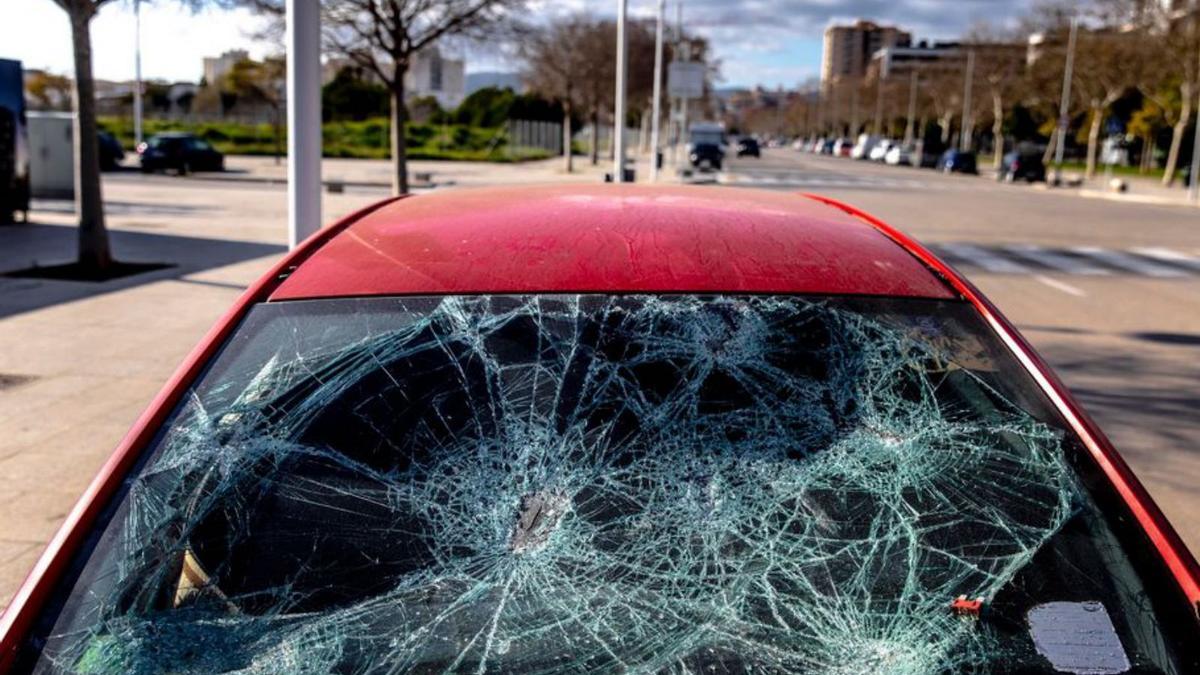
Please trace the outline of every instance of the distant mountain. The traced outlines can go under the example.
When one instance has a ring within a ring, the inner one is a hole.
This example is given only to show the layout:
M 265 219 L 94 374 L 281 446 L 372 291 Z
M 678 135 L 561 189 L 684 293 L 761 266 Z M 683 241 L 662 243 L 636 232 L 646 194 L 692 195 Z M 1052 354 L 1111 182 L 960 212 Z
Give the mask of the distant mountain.
M 468 95 L 482 88 L 491 87 L 503 88 L 508 87 L 518 92 L 525 90 L 519 73 L 495 71 L 480 71 L 482 72 L 467 73 L 465 77 L 465 93 Z

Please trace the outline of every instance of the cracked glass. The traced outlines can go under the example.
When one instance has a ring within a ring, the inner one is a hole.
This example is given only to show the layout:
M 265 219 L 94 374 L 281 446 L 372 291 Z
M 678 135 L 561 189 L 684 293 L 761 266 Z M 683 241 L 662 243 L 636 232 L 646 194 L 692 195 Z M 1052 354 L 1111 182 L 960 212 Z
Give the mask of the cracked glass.
M 1105 607 L 1136 672 L 1183 672 L 1142 580 L 1093 499 L 1062 425 L 967 304 L 939 301 L 785 297 L 538 295 L 345 299 L 257 305 L 173 414 L 131 475 L 22 654 L 28 671 L 85 673 L 712 672 L 927 673 L 958 672 L 1054 672 L 1029 637 L 1024 613 L 1047 601 L 1097 602 Z

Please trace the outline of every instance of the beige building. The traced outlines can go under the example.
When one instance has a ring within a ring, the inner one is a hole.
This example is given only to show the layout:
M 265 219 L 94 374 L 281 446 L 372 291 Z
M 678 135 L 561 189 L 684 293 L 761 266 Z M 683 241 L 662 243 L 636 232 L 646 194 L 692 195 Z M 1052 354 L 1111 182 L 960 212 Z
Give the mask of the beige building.
M 892 26 L 883 26 L 867 21 L 861 20 L 850 26 L 830 26 L 825 30 L 821 72 L 821 84 L 824 91 L 840 80 L 864 77 L 873 55 L 881 49 L 895 47 L 908 47 L 911 43 L 911 34 Z
M 465 64 L 463 59 L 455 59 L 445 58 L 437 47 L 430 47 L 416 54 L 405 77 L 405 93 L 408 100 L 430 96 L 435 97 L 443 109 L 452 109 L 457 107 L 466 96 Z M 322 84 L 328 84 L 344 67 L 357 67 L 350 60 L 342 58 L 330 58 L 322 65 Z M 360 78 L 382 85 L 381 77 L 369 69 L 358 67 Z
M 235 49 L 224 52 L 220 56 L 203 58 L 203 73 L 204 81 L 211 85 L 215 84 L 239 62 L 250 58 L 246 50 Z

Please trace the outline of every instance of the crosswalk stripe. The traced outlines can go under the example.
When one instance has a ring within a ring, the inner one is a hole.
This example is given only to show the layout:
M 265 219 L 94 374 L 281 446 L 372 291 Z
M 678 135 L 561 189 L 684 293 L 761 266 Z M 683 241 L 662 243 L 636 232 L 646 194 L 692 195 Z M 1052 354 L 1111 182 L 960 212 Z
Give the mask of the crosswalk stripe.
M 1002 247 L 1007 251 L 1012 254 L 1058 271 L 1070 274 L 1102 276 L 1110 274 L 1110 271 L 1085 261 L 1034 245 L 1009 245 Z
M 1192 257 L 1170 249 L 1157 247 L 1133 248 L 1134 252 L 1140 255 L 1175 264 L 1187 268 L 1200 271 L 1200 259 Z
M 982 247 L 970 244 L 960 243 L 943 243 L 935 246 L 935 251 L 948 253 L 950 258 L 957 259 L 990 272 L 1005 273 L 1030 273 L 1030 268 L 1008 259 Z
M 1085 246 L 1078 246 L 1069 249 L 1074 252 L 1100 261 L 1116 268 L 1148 276 L 1165 278 L 1186 276 L 1185 272 L 1127 253 L 1097 247 Z

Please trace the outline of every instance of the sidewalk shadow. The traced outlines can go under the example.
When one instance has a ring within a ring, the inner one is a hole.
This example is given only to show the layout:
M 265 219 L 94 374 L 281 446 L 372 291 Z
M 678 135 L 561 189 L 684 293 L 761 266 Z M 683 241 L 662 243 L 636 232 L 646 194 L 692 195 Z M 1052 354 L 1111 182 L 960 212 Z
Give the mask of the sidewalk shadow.
M 167 279 L 176 279 L 192 274 L 266 256 L 278 256 L 287 250 L 280 245 L 119 230 L 111 230 L 109 234 L 115 258 L 123 262 L 137 263 L 152 262 L 169 264 L 167 268 L 103 282 L 69 281 L 8 277 L 0 276 L 0 318 Z M 71 262 L 75 257 L 77 232 L 75 227 L 30 223 L 0 227 L 0 275 L 35 265 L 46 266 Z
M 1156 481 L 1175 483 L 1174 461 L 1194 462 L 1200 460 L 1200 420 L 1195 416 L 1200 407 L 1200 396 L 1195 385 L 1200 379 L 1200 371 L 1190 366 L 1188 347 L 1172 346 L 1156 350 L 1088 344 L 1077 342 L 1056 342 L 1039 348 L 1066 382 L 1074 395 L 1114 441 L 1122 455 L 1134 464 L 1136 469 L 1154 471 Z M 1185 483 L 1192 479 L 1181 475 L 1174 487 L 1181 490 L 1190 490 L 1194 487 Z

